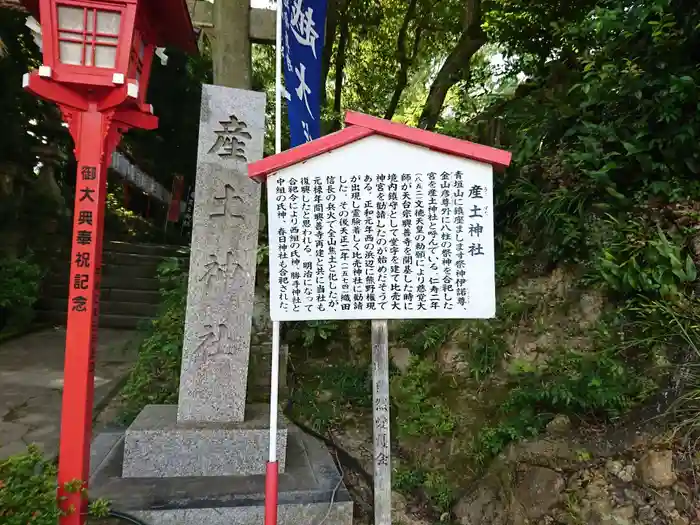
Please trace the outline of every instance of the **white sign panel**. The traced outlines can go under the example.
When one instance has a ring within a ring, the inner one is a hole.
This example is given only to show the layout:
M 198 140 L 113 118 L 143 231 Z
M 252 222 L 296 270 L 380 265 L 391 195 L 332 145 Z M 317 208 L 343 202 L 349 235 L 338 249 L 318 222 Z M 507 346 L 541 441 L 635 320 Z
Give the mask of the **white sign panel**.
M 495 315 L 495 299 L 492 166 L 380 136 L 371 136 L 276 173 L 268 178 L 271 318 L 276 321 L 362 319 L 460 318 L 489 318 Z

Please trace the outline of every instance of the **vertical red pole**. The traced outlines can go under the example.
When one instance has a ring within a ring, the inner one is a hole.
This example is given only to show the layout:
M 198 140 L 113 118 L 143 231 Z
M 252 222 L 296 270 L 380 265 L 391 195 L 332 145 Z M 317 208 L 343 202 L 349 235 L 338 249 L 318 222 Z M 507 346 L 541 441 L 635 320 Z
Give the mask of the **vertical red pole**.
M 86 484 L 89 476 L 89 466 L 94 388 L 94 377 L 97 325 L 99 315 L 100 271 L 107 175 L 105 153 L 108 141 L 109 117 L 92 108 L 85 112 L 74 114 L 75 119 L 76 155 L 78 164 L 68 298 L 68 309 L 60 442 L 58 484 L 62 507 L 68 514 L 60 519 L 61 525 L 84 525 L 87 503 L 81 493 L 66 492 L 64 484 L 79 480 Z
M 273 462 L 269 461 L 266 465 L 265 496 L 264 521 L 264 525 L 277 525 L 278 521 L 278 464 L 277 460 Z

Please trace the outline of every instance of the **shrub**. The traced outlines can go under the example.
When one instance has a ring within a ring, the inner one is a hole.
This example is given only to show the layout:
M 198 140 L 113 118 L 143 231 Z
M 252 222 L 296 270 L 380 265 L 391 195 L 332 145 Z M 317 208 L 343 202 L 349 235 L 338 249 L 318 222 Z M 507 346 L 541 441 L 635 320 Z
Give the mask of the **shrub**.
M 25 453 L 12 456 L 0 463 L 0 524 L 5 525 L 56 525 L 58 518 L 66 514 L 60 509 L 60 500 L 57 496 L 57 470 L 55 464 L 47 460 L 36 446 L 30 445 Z M 89 515 L 97 517 L 105 517 L 109 512 L 109 503 L 101 498 L 90 503 L 88 507 Z M 87 494 L 81 481 L 77 480 L 64 484 L 65 491 L 69 493 L 80 492 L 85 499 Z
M 27 325 L 31 320 L 34 304 L 38 300 L 42 269 L 29 258 L 21 259 L 0 259 L 0 329 L 7 324 Z
M 38 448 L 31 446 L 26 454 L 13 456 L 0 463 L 0 522 L 4 525 L 56 525 L 58 518 L 62 514 L 57 500 L 56 467 L 51 463 L 47 463 Z
M 487 425 L 479 432 L 473 444 L 475 458 L 480 463 L 485 463 L 503 450 L 509 443 L 537 435 L 555 414 L 565 414 L 602 419 L 615 419 L 636 403 L 644 399 L 651 389 L 650 381 L 640 376 L 632 367 L 611 351 L 587 353 L 571 351 L 565 351 L 553 357 L 545 366 L 522 369 L 512 380 L 512 388 L 498 410 L 497 421 L 494 425 Z
M 597 260 L 595 266 L 598 273 L 612 290 L 621 294 L 642 294 L 652 297 L 659 297 L 670 300 L 675 300 L 688 284 L 694 282 L 697 276 L 697 270 L 690 254 L 684 252 L 680 239 L 672 239 L 658 226 L 654 229 L 639 220 L 631 219 L 625 222 L 616 220 L 610 217 L 609 221 L 616 234 Z
M 139 347 L 138 359 L 121 394 L 122 400 L 122 408 L 121 419 L 125 422 L 131 421 L 147 404 L 168 404 L 177 402 L 184 330 L 187 289 L 187 274 L 178 259 L 174 258 L 161 264 L 158 271 L 161 287 L 162 302 L 160 315 L 152 324 L 148 335 Z
M 437 389 L 440 384 L 439 373 L 435 362 L 414 357 L 411 361 L 409 368 L 405 374 L 397 376 L 392 384 L 393 389 L 392 394 L 397 410 L 397 426 L 399 438 L 428 436 L 439 437 L 446 437 L 454 430 L 456 423 L 455 419 Z
M 461 320 L 446 319 L 448 320 L 413 320 L 401 322 L 398 328 L 397 335 L 398 342 L 407 346 L 413 355 L 434 357 L 441 346 L 445 344 L 460 326 L 462 322 Z
M 349 406 L 356 410 L 370 409 L 372 399 L 370 366 L 364 365 L 358 365 L 350 363 L 340 363 L 335 365 L 327 364 L 311 367 L 298 378 L 303 388 L 295 389 L 291 396 L 290 402 L 293 411 L 297 416 L 306 421 L 317 431 L 324 432 L 347 416 Z

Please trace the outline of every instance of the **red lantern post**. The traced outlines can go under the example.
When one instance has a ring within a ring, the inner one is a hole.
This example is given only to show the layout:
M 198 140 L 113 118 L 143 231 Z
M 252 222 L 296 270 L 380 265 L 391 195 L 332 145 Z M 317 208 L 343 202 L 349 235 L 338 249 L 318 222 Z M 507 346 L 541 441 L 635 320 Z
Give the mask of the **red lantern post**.
M 24 0 L 28 10 L 41 21 L 43 64 L 37 71 L 25 75 L 23 82 L 27 90 L 58 105 L 75 143 L 75 154 L 78 166 L 76 186 L 71 259 L 58 478 L 62 508 L 70 513 L 61 519 L 61 525 L 83 525 L 85 518 L 86 502 L 80 493 L 66 493 L 65 484 L 79 479 L 85 488 L 88 480 L 94 387 L 94 370 L 98 320 L 107 172 L 113 152 L 125 132 L 132 128 L 155 129 L 158 121 L 145 99 L 155 47 L 171 45 L 196 53 L 194 33 L 185 0 Z

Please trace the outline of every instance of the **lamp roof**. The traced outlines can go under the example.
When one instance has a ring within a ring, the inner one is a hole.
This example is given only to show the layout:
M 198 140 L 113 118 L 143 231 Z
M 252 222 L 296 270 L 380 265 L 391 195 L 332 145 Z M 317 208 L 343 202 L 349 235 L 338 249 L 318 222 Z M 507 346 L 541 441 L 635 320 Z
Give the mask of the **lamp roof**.
M 195 34 L 188 8 L 185 0 L 139 0 L 139 7 L 145 10 L 155 30 L 154 38 L 157 40 L 153 43 L 158 47 L 176 47 L 190 54 L 196 54 L 198 51 Z M 35 18 L 39 19 L 39 0 L 21 0 L 22 4 Z

